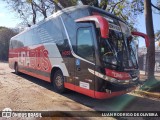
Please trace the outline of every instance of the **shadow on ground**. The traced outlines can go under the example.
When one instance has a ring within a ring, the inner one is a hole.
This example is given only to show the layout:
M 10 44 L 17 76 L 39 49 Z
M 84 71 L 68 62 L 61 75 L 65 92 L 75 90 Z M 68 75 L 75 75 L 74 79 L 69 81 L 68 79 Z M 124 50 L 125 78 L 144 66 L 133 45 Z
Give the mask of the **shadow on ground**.
M 91 98 L 87 96 L 83 95 L 73 91 L 68 90 L 66 93 L 62 94 L 62 96 L 64 96 L 79 103 L 91 108 L 97 111 L 159 111 L 160 101 L 157 101 L 145 98 L 135 96 L 127 94 L 117 97 L 109 99 L 100 100 Z M 45 88 L 54 92 L 52 84 L 49 83 L 33 77 L 23 74 L 19 75 L 19 76 L 25 79 L 41 86 Z

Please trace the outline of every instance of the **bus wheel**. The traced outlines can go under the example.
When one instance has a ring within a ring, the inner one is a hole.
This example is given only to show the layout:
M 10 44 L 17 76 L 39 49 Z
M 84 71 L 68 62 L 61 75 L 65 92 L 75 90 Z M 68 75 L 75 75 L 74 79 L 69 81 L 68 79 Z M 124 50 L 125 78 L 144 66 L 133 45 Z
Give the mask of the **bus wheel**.
M 59 93 L 63 93 L 65 91 L 64 82 L 64 77 L 61 71 L 62 70 L 57 70 L 54 75 L 53 82 L 54 87 L 55 91 Z
M 18 76 L 19 73 L 18 68 L 18 64 L 16 62 L 14 67 L 15 71 L 15 75 L 16 73 Z

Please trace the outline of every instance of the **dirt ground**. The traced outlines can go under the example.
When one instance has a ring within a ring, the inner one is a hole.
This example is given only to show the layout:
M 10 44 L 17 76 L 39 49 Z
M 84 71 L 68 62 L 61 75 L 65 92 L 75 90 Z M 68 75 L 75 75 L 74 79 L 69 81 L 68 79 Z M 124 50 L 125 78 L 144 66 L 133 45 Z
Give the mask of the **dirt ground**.
M 36 78 L 24 74 L 17 76 L 19 75 L 14 74 L 14 70 L 12 70 L 8 67 L 8 63 L 0 63 L 0 111 L 1 111 L 5 108 L 10 108 L 14 111 L 160 111 L 160 99 L 151 98 L 147 98 L 145 97 L 132 94 L 131 93 L 114 98 L 104 100 L 100 100 L 94 99 L 78 93 L 71 91 L 69 91 L 62 95 L 57 93 L 53 91 L 53 89 L 52 85 L 46 82 Z M 117 118 L 106 118 L 112 120 Z M 97 119 L 99 118 L 94 118 Z

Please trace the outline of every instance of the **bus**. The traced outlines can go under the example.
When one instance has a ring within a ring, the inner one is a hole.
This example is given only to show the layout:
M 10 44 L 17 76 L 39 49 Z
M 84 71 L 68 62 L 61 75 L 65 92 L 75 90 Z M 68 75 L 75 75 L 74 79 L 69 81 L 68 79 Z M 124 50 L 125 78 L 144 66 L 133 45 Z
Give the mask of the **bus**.
M 147 48 L 149 44 L 149 40 L 147 35 L 139 32 L 131 32 L 129 28 L 127 23 L 119 18 L 105 11 L 98 8 L 93 7 L 83 5 L 85 6 L 75 6 L 63 9 L 55 13 L 43 21 L 33 26 L 26 30 L 11 38 L 10 42 L 9 53 L 9 64 L 10 68 L 14 69 L 16 74 L 23 73 L 46 81 L 51 83 L 56 92 L 63 93 L 67 89 L 69 89 L 94 98 L 99 99 L 104 99 L 109 98 L 127 93 L 135 89 L 139 84 L 139 69 L 136 56 L 136 52 L 135 43 L 132 36 L 140 36 L 144 38 Z

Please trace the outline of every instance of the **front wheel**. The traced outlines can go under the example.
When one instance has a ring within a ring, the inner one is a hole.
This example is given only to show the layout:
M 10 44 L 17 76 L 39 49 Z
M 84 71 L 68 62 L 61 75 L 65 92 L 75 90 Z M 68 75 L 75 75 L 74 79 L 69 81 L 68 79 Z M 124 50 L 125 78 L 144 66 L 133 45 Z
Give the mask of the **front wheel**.
M 53 83 L 55 91 L 59 93 L 63 93 L 65 91 L 64 82 L 64 77 L 61 71 L 62 70 L 57 70 L 54 75 L 53 79 Z

